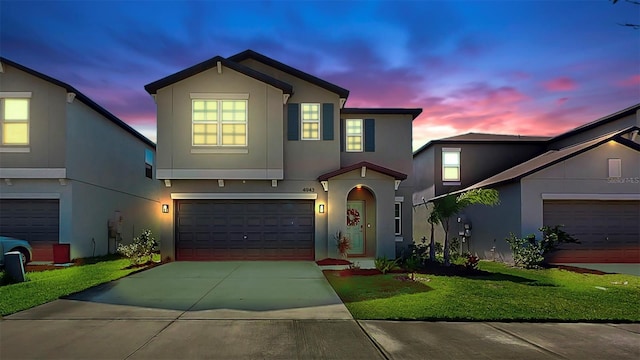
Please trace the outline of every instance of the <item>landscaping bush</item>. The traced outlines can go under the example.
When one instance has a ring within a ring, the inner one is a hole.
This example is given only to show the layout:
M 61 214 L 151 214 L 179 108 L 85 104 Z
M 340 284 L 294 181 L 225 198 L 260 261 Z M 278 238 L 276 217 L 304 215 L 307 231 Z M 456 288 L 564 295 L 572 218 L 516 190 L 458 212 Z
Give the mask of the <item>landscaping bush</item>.
M 342 231 L 338 230 L 334 236 L 334 237 L 338 251 L 342 258 L 346 259 L 348 255 L 348 251 L 352 248 L 350 239 L 344 235 L 343 235 Z
M 387 258 L 383 256 L 384 257 L 377 257 L 374 261 L 376 269 L 380 271 L 384 274 L 392 269 L 397 266 L 397 259 L 392 260 Z
M 580 243 L 579 241 L 561 229 L 562 225 L 557 225 L 553 227 L 544 226 L 539 229 L 543 235 L 539 241 L 533 233 L 523 238 L 518 238 L 512 233 L 505 240 L 508 242 L 513 253 L 515 265 L 530 269 L 543 267 L 544 263 L 544 256 L 549 253 L 555 250 L 563 243 Z
M 151 235 L 151 231 L 147 229 L 142 232 L 140 236 L 135 238 L 131 244 L 126 245 L 118 244 L 117 252 L 130 259 L 131 263 L 134 265 L 140 265 L 152 261 L 152 256 L 157 247 L 157 243 Z

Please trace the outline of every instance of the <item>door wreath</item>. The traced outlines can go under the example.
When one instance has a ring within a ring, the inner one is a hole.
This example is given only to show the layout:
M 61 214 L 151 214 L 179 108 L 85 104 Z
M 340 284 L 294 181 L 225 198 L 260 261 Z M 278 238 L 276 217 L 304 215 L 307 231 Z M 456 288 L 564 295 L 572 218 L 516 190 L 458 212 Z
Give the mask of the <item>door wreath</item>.
M 360 222 L 360 214 L 357 209 L 350 208 L 352 209 L 347 209 L 347 226 L 355 226 L 359 224 Z

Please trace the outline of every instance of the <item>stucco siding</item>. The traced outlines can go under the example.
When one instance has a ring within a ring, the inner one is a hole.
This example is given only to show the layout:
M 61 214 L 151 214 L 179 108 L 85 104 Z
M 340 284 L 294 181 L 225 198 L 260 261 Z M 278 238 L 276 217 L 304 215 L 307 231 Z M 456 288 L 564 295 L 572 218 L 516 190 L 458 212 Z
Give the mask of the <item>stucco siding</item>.
M 470 222 L 472 226 L 469 242 L 470 251 L 482 258 L 510 262 L 514 259 L 505 239 L 513 232 L 516 236 L 521 236 L 521 219 L 525 218 L 521 213 L 520 197 L 521 193 L 520 183 L 512 183 L 495 188 L 499 192 L 500 204 L 496 206 L 473 205 L 464 210 L 461 214 L 462 222 Z M 451 227 L 452 236 L 458 236 L 458 232 L 463 227 L 454 220 Z
M 111 121 L 102 117 L 83 103 L 76 100 L 68 106 L 67 135 L 68 133 L 67 152 L 68 165 L 67 170 L 67 178 L 110 189 L 127 194 L 152 199 L 157 199 L 157 190 L 161 182 L 145 177 L 145 149 L 155 153 L 154 149 L 141 141 Z
M 169 175 L 161 175 L 160 178 L 181 178 L 170 171 L 184 169 L 265 170 L 264 174 L 255 178 L 271 179 L 276 177 L 268 176 L 267 170 L 283 171 L 283 101 L 282 92 L 266 84 L 228 68 L 223 68 L 221 75 L 213 68 L 157 91 L 158 131 L 158 170 L 167 171 Z M 192 94 L 242 94 L 248 97 L 247 146 L 228 147 L 192 146 Z M 226 176 L 211 175 L 212 178 L 229 178 L 228 171 Z M 227 153 L 233 149 L 241 150 L 235 153 Z
M 65 153 L 67 137 L 65 133 L 66 99 L 66 90 L 58 86 L 5 64 L 3 64 L 4 72 L 0 74 L 0 92 L 31 92 L 29 115 L 29 146 L 17 146 L 23 148 L 28 148 L 30 152 L 21 152 L 17 153 L 0 151 L 0 163 L 3 168 L 65 168 Z M 6 147 L 0 144 L 0 148 Z
M 585 195 L 597 200 L 600 195 L 640 195 L 640 166 L 640 153 L 616 142 L 611 141 L 591 150 L 537 172 L 522 179 L 522 234 L 537 233 L 543 222 L 543 194 L 553 194 L 556 198 L 563 197 L 569 199 L 578 195 Z M 622 177 L 618 179 L 608 179 L 608 158 L 619 158 L 622 162 Z
M 129 194 L 78 181 L 71 181 L 68 185 L 72 190 L 71 195 L 70 233 L 69 238 L 65 238 L 63 242 L 71 244 L 71 258 L 86 257 L 108 254 L 106 253 L 115 251 L 115 244 L 109 242 L 108 224 L 110 220 L 116 221 L 116 211 L 121 215 L 121 235 L 122 243 L 128 244 L 145 229 L 150 229 L 156 240 L 160 240 L 160 230 L 159 225 L 161 210 L 159 202 L 152 199 L 133 196 Z

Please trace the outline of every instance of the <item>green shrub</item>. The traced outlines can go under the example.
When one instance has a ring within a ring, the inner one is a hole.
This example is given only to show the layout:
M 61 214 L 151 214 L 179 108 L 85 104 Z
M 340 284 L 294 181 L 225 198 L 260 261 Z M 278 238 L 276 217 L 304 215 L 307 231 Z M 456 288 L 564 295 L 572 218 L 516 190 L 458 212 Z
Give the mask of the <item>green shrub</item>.
M 125 245 L 119 244 L 118 247 L 117 252 L 130 259 L 131 263 L 135 265 L 143 264 L 149 261 L 152 261 L 152 256 L 157 247 L 157 243 L 151 235 L 151 231 L 147 229 L 142 232 L 140 236 L 135 238 L 131 244 Z
M 376 269 L 380 271 L 384 274 L 392 269 L 397 266 L 397 259 L 392 260 L 387 258 L 383 256 L 384 257 L 377 257 L 374 261 Z
M 506 240 L 509 244 L 514 256 L 514 261 L 516 265 L 531 269 L 532 268 L 539 268 L 544 262 L 544 256 L 549 253 L 555 250 L 563 243 L 581 243 L 572 236 L 561 229 L 562 225 L 557 225 L 553 227 L 544 226 L 539 229 L 543 234 L 542 239 L 538 240 L 533 233 L 523 238 L 518 238 L 512 232 Z
M 414 279 L 414 275 L 417 270 L 422 266 L 422 259 L 416 255 L 412 255 L 404 260 L 403 266 L 404 270 L 410 273 L 410 277 L 413 281 Z

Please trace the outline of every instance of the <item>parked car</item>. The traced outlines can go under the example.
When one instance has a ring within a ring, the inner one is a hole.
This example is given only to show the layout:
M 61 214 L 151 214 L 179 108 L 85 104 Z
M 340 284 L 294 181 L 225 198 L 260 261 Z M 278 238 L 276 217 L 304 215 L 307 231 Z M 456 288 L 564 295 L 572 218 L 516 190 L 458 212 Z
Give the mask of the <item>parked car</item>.
M 5 236 L 0 236 L 0 267 L 4 267 L 4 254 L 8 252 L 15 251 L 19 251 L 22 255 L 22 260 L 25 265 L 32 260 L 32 247 L 27 241 Z

